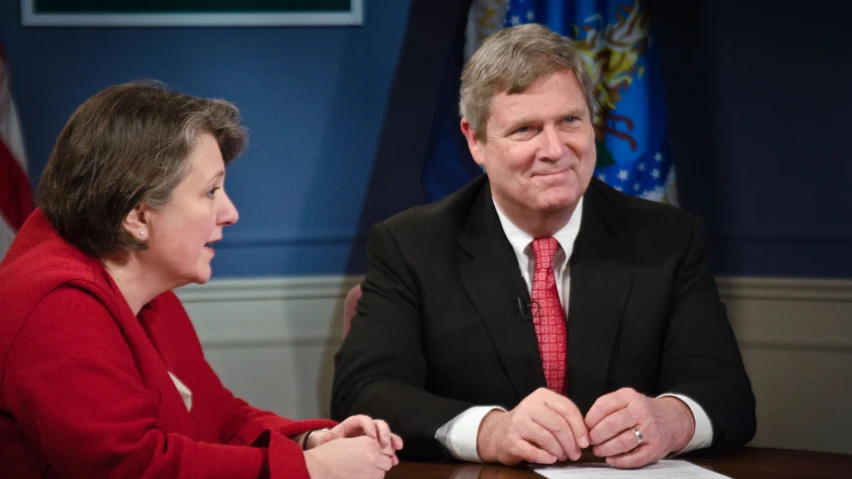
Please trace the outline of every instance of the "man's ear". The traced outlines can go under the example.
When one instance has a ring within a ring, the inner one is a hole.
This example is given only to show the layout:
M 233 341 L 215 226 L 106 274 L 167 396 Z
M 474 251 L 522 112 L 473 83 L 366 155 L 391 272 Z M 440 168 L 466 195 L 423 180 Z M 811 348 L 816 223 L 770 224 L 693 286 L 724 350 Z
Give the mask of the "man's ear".
M 462 118 L 460 124 L 462 132 L 466 139 L 471 154 L 475 162 L 479 165 L 483 167 L 485 166 L 485 155 L 483 149 L 484 142 L 478 136 L 466 118 Z
M 133 236 L 140 240 L 147 240 L 150 215 L 150 207 L 145 203 L 143 202 L 136 205 L 126 216 L 122 223 L 123 227 Z

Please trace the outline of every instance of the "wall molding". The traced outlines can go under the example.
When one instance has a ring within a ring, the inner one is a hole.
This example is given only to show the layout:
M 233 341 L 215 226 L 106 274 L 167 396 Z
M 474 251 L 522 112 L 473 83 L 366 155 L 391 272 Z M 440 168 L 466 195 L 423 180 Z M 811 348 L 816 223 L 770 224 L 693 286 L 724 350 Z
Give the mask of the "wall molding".
M 204 348 L 252 348 L 265 347 L 321 345 L 342 340 L 342 302 L 349 290 L 361 281 L 362 276 L 312 276 L 308 277 L 278 277 L 212 280 L 204 285 L 188 285 L 175 291 L 188 310 Z
M 304 232 L 295 234 L 291 233 L 268 232 L 262 233 L 229 233 L 219 247 L 273 246 L 298 246 L 305 245 L 309 246 L 345 244 L 350 246 L 354 243 L 366 242 L 367 238 L 366 234 L 342 234 L 338 232 Z
M 717 282 L 720 294 L 723 299 L 751 299 L 770 300 L 774 299 L 808 301 L 829 301 L 852 302 L 852 280 L 804 278 L 748 277 L 718 277 Z
M 237 300 L 272 299 L 292 299 L 331 298 L 338 297 L 342 290 L 344 297 L 348 291 L 362 280 L 364 276 L 344 276 L 330 275 L 325 276 L 276 277 L 254 278 L 214 279 L 203 285 L 193 284 L 180 288 L 176 291 L 181 300 L 185 303 L 202 302 L 216 302 Z
M 852 239 L 852 232 L 832 230 L 811 230 L 804 232 L 797 230 L 793 231 L 780 230 L 776 231 L 756 232 L 722 231 L 717 231 L 709 236 L 709 240 L 766 242 L 767 243 L 800 243 L 804 242 L 809 243 L 819 243 L 848 241 Z
M 802 278 L 778 278 L 724 277 L 718 279 L 720 297 L 727 307 L 728 315 L 739 342 L 741 349 L 753 349 L 783 351 L 812 351 L 852 353 L 852 281 L 846 280 Z

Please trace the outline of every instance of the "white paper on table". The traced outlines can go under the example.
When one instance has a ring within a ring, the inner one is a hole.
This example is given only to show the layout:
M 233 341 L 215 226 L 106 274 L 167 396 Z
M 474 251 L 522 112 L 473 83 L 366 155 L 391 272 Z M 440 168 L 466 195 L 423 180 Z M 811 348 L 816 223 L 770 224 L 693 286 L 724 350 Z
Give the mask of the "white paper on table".
M 648 465 L 638 469 L 620 469 L 614 468 L 604 463 L 572 464 L 561 466 L 534 467 L 535 472 L 549 479 L 607 479 L 611 478 L 628 479 L 650 479 L 654 478 L 677 479 L 719 479 L 728 477 L 695 465 L 683 460 L 663 460 L 655 464 Z

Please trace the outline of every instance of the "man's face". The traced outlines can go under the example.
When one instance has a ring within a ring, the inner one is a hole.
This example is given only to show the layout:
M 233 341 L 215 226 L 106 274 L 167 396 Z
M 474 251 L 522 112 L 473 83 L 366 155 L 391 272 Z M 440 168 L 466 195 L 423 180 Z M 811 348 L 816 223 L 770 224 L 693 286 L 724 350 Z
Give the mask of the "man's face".
M 573 210 L 590 183 L 596 160 L 595 138 L 589 110 L 579 84 L 572 71 L 561 71 L 539 79 L 523 92 L 516 94 L 499 93 L 493 98 L 486 126 L 486 139 L 479 138 L 463 118 L 462 127 L 474 160 L 486 169 L 491 183 L 492 194 L 499 207 L 515 221 L 523 217 L 541 218 Z

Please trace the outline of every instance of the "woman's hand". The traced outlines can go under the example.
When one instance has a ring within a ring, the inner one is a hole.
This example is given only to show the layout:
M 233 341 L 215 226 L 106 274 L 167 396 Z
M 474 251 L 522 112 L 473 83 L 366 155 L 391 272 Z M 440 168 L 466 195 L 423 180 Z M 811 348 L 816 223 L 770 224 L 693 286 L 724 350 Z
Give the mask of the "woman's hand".
M 368 417 L 364 415 L 357 415 L 348 418 L 330 430 L 324 431 L 313 431 L 306 445 L 309 450 L 337 439 L 350 438 L 365 436 L 375 440 L 383 454 L 390 457 L 393 465 L 399 464 L 395 453 L 403 447 L 402 439 L 391 432 L 389 426 L 385 421 Z
M 365 436 L 351 438 L 332 439 L 325 443 L 309 450 L 304 453 L 307 467 L 311 479 L 382 479 L 387 471 L 395 464 L 395 455 L 390 456 L 384 453 L 381 445 L 375 439 Z

